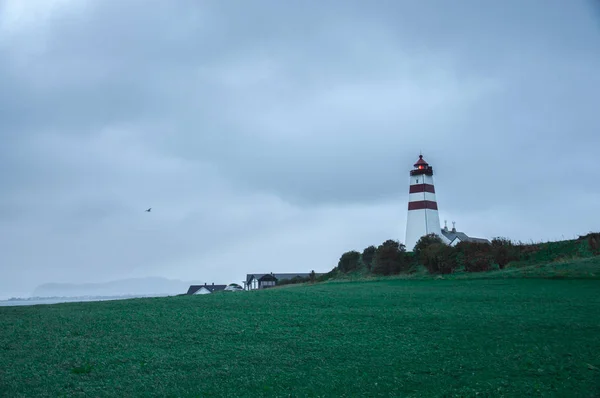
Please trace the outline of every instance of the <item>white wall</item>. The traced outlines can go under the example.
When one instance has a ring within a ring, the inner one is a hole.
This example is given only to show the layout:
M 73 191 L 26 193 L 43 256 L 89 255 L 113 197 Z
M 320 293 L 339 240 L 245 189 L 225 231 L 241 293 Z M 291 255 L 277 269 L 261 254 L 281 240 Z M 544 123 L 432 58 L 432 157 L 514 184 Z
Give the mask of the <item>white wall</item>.
M 432 233 L 434 233 L 442 237 L 438 211 L 429 209 L 422 209 L 418 210 L 412 210 L 408 211 L 407 226 L 404 243 L 407 251 L 412 251 L 417 241 L 423 236 Z M 444 236 L 442 240 L 447 241 Z
M 408 210 L 406 232 L 404 242 L 407 251 L 412 251 L 417 241 L 423 236 L 432 233 L 439 235 L 445 242 L 448 241 L 441 233 L 439 214 L 437 210 L 429 209 L 421 209 L 417 210 Z M 425 192 L 409 194 L 409 202 L 427 200 L 437 202 L 435 193 Z M 410 185 L 420 184 L 424 183 L 434 185 L 433 176 L 420 175 L 418 176 L 410 176 Z
M 434 185 L 433 180 L 433 176 L 421 175 L 417 175 L 419 176 L 410 176 L 410 185 L 422 184 L 424 183 L 432 185 Z
M 436 201 L 436 196 L 434 193 L 426 192 L 422 192 L 418 193 L 415 193 L 409 194 L 409 202 L 419 201 L 423 200 Z

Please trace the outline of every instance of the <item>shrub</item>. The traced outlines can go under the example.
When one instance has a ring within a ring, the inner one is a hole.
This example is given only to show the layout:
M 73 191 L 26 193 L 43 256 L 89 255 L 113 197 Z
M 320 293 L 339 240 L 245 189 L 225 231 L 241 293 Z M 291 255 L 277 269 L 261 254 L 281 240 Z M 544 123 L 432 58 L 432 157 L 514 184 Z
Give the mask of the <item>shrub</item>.
M 413 252 L 405 252 L 404 255 L 404 260 L 406 263 L 406 268 L 411 270 L 414 269 L 418 268 L 419 265 L 421 265 L 416 257 Z
M 518 246 L 519 252 L 519 256 L 520 260 L 528 261 L 529 260 L 534 259 L 535 255 L 536 254 L 541 250 L 540 246 L 536 244 L 521 244 Z
M 409 269 L 409 264 L 405 256 L 405 246 L 397 241 L 391 240 L 387 240 L 377 248 L 374 258 L 372 270 L 373 273 L 383 275 L 390 275 L 408 271 Z
M 372 270 L 373 261 L 375 256 L 376 250 L 377 250 L 375 246 L 371 245 L 363 250 L 361 257 L 362 262 L 370 272 L 371 268 Z
M 491 251 L 494 262 L 498 265 L 500 269 L 503 269 L 509 262 L 519 260 L 519 249 L 513 244 L 511 240 L 505 238 L 497 237 L 492 240 L 491 245 Z
M 600 233 L 589 233 L 586 237 L 588 242 L 589 250 L 595 255 L 599 255 L 600 253 Z
M 315 280 L 318 282 L 323 282 L 336 277 L 337 276 L 339 272 L 337 269 L 337 267 L 336 267 L 327 273 L 317 276 Z
M 457 250 L 454 248 L 441 243 L 435 243 L 427 246 L 420 254 L 422 262 L 430 274 L 448 274 L 453 272 L 458 266 L 457 259 Z
M 338 270 L 342 272 L 347 272 L 357 270 L 360 266 L 360 260 L 361 254 L 356 251 L 350 251 L 343 254 L 342 255 L 338 263 Z
M 491 265 L 492 259 L 490 255 L 485 253 L 475 253 L 464 257 L 464 265 L 465 271 L 470 272 L 482 272 L 491 270 Z
M 310 281 L 310 277 L 305 277 L 295 276 L 295 277 L 288 279 L 284 279 L 277 282 L 277 286 L 285 285 L 303 283 L 308 282 Z
M 467 256 L 473 255 L 477 253 L 482 253 L 491 254 L 492 250 L 492 245 L 488 243 L 473 242 L 465 241 L 461 241 L 456 245 L 456 249 L 460 252 Z
M 420 257 L 421 252 L 431 245 L 436 244 L 443 244 L 442 240 L 437 234 L 431 233 L 432 234 L 425 235 L 420 238 L 415 245 L 413 249 L 414 256 L 420 264 L 424 265 Z
M 463 241 L 457 244 L 456 247 L 457 251 L 462 254 L 462 260 L 466 272 L 480 272 L 489 270 L 491 267 L 493 256 L 492 245 L 485 243 Z

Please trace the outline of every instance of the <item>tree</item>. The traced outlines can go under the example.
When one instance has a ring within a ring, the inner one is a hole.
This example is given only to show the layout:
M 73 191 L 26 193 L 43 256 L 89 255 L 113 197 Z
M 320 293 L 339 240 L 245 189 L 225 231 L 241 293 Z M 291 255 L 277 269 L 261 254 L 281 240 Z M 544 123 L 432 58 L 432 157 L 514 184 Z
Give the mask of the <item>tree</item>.
M 422 251 L 431 245 L 436 244 L 443 244 L 442 240 L 436 233 L 432 233 L 423 236 L 418 240 L 413 249 L 413 252 L 415 257 L 419 263 L 425 265 L 422 260 L 420 255 Z
M 453 272 L 458 266 L 457 255 L 457 250 L 454 248 L 443 243 L 434 243 L 424 248 L 421 252 L 421 257 L 423 264 L 427 269 L 429 273 L 436 274 L 448 274 Z
M 361 254 L 356 251 L 351 251 L 343 253 L 338 263 L 338 270 L 342 272 L 349 272 L 358 269 L 360 265 L 360 258 Z
M 407 271 L 407 263 L 405 256 L 406 251 L 405 246 L 397 241 L 391 240 L 385 240 L 377 249 L 374 257 L 373 266 L 373 272 L 382 275 L 389 275 L 396 274 L 403 271 Z
M 361 258 L 363 263 L 367 268 L 370 271 L 372 268 L 373 262 L 377 248 L 372 245 L 364 249 Z

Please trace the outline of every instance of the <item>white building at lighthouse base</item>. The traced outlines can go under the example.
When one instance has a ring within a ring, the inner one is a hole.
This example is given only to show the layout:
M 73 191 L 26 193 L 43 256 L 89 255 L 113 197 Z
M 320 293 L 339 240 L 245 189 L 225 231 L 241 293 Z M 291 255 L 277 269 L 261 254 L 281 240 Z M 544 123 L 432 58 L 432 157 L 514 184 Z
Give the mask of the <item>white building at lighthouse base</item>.
M 490 244 L 491 242 L 487 239 L 483 238 L 479 238 L 468 236 L 466 233 L 457 231 L 455 227 L 450 230 L 446 226 L 440 231 L 444 237 L 446 241 L 450 241 L 447 244 L 454 247 L 459 243 L 462 242 L 485 243 Z

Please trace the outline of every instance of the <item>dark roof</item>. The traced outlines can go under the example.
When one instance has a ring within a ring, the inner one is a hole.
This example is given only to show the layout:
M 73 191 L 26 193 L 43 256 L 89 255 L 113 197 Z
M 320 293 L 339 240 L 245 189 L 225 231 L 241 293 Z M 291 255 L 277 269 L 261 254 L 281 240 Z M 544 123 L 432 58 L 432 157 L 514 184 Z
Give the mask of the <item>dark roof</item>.
M 421 165 L 426 166 L 428 166 L 428 163 L 424 160 L 422 155 L 419 155 L 419 159 L 414 165 L 414 167 L 417 167 Z
M 227 286 L 228 285 L 210 285 L 206 284 L 204 285 L 191 285 L 188 290 L 186 294 L 191 295 L 195 293 L 203 287 L 207 289 L 212 292 L 224 290 Z
M 271 274 L 266 274 L 264 275 L 257 280 L 261 281 L 275 281 L 279 280 L 273 275 Z
M 464 241 L 476 243 L 491 243 L 488 239 L 482 238 L 469 237 L 469 236 L 462 232 L 457 232 L 459 231 L 454 232 L 449 230 L 442 229 L 441 231 L 443 235 L 447 238 L 452 242 L 457 237 L 460 241 Z
M 292 279 L 296 277 L 306 278 L 310 276 L 310 273 L 276 273 L 272 275 L 278 280 L 283 280 Z M 256 274 L 247 274 L 246 281 L 248 284 L 254 279 L 260 280 L 262 277 L 266 275 L 270 275 L 270 273 L 258 273 Z M 315 276 L 319 276 L 323 273 L 315 273 Z
M 468 240 L 469 237 L 464 233 L 462 232 L 452 232 L 454 231 L 442 229 L 441 231 L 443 235 L 451 241 L 452 241 L 457 237 L 462 240 Z

